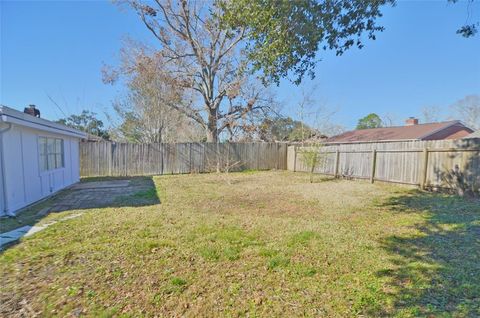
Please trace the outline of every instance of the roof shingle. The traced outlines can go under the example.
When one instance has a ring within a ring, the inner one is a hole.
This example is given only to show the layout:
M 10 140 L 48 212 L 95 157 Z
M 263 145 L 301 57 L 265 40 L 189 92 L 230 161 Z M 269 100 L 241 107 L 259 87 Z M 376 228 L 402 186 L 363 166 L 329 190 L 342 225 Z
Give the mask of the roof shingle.
M 345 133 L 329 138 L 326 142 L 335 143 L 361 142 L 378 141 L 416 140 L 421 140 L 426 139 L 431 135 L 448 128 L 456 126 L 461 126 L 462 129 L 471 130 L 458 121 L 454 121 L 449 121 L 445 122 L 421 124 L 406 126 L 386 127 L 382 128 L 364 129 L 345 132 Z

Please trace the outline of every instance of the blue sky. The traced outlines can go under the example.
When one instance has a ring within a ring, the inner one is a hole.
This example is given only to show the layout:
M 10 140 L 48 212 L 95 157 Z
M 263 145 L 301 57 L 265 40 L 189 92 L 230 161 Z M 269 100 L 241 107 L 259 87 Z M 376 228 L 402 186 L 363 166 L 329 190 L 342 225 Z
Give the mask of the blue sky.
M 454 33 L 458 28 L 465 23 L 470 11 L 470 21 L 474 22 L 480 19 L 480 3 L 476 0 L 468 12 L 467 3 L 450 4 L 445 0 L 433 1 L 399 1 L 396 7 L 384 9 L 384 17 L 379 21 L 387 29 L 377 36 L 377 41 L 367 41 L 364 50 L 352 49 L 339 58 L 329 52 L 319 51 L 318 58 L 322 60 L 317 64 L 315 80 L 306 82 L 302 85 L 305 92 L 315 87 L 314 96 L 318 104 L 335 111 L 334 121 L 349 128 L 353 128 L 359 118 L 371 112 L 390 116 L 399 125 L 407 116 L 421 116 L 421 108 L 425 106 L 436 106 L 444 108 L 444 116 L 448 116 L 448 106 L 466 95 L 480 93 L 480 35 L 474 38 L 466 39 Z M 111 112 L 111 103 L 124 89 L 120 86 L 109 86 L 101 83 L 101 63 L 116 64 L 124 36 L 148 42 L 153 40 L 139 20 L 132 12 L 122 10 L 108 1 L 56 2 L 34 1 L 1 1 L 1 40 L 0 103 L 19 109 L 30 103 L 38 104 L 44 118 L 55 119 L 87 109 L 100 113 Z M 298 118 L 297 102 L 302 89 L 285 81 L 275 90 L 283 105 L 283 110 L 287 114 Z M 51 102 L 48 96 L 52 97 L 60 107 Z

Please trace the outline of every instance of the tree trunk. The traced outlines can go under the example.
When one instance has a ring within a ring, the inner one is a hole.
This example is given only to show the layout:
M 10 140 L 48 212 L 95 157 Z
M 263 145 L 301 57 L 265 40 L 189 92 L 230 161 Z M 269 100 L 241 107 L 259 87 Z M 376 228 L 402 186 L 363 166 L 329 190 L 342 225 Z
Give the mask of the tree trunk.
M 216 132 L 210 130 L 210 128 L 207 128 L 206 133 L 206 140 L 207 142 L 211 142 L 216 143 L 217 141 L 217 139 Z
M 209 111 L 208 119 L 207 132 L 206 130 L 207 138 L 207 142 L 217 142 L 218 138 L 217 123 L 216 113 L 216 109 Z

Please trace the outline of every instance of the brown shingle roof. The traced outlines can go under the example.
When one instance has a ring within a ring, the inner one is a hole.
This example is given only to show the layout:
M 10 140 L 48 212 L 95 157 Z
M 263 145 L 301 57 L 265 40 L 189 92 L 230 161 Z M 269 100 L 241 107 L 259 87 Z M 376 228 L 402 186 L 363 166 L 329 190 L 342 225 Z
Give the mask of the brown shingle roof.
M 458 126 L 456 130 L 467 130 L 465 135 L 469 133 L 470 129 L 466 127 L 459 121 L 447 121 L 449 122 L 430 123 L 407 126 L 387 127 L 383 128 L 365 129 L 350 131 L 344 133 L 330 138 L 326 141 L 331 143 L 356 142 L 381 141 L 406 140 L 419 140 L 428 139 L 429 136 L 451 127 Z M 448 139 L 446 138 L 438 138 L 441 139 Z
M 480 138 L 480 130 L 478 130 L 469 135 L 463 138 Z

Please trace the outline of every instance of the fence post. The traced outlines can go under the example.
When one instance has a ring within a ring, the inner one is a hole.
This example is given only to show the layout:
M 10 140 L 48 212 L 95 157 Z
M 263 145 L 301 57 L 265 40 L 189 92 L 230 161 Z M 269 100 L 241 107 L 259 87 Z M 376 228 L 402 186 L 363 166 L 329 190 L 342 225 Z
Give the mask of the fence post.
M 112 172 L 113 158 L 114 144 L 110 143 L 109 145 L 109 149 L 110 147 L 108 154 L 109 152 L 109 158 L 108 156 L 109 164 L 109 176 L 112 176 Z
M 128 146 L 129 144 L 128 143 L 124 144 L 125 146 L 124 151 L 125 149 L 124 154 L 125 170 L 125 176 L 128 176 L 129 172 L 128 174 Z
M 376 166 L 377 152 L 375 148 L 372 152 L 372 162 L 371 175 L 370 182 L 373 183 L 374 183 L 375 175 Z
M 189 171 L 190 169 L 189 173 L 193 173 L 193 168 L 192 151 L 192 143 L 189 143 Z
M 424 190 L 426 187 L 427 178 L 428 170 L 428 164 L 429 150 L 428 148 L 424 148 L 423 153 L 423 167 L 421 171 L 422 175 L 421 176 L 420 185 L 422 190 Z
M 335 165 L 334 172 L 334 177 L 337 178 L 339 177 L 339 169 L 340 157 L 340 153 L 338 149 L 336 151 Z
M 279 148 L 279 144 L 277 143 L 275 143 L 276 150 L 275 153 L 275 164 L 276 170 L 279 170 L 279 159 L 280 157 L 279 152 L 280 154 Z
M 296 168 L 297 154 L 297 146 L 295 145 L 293 149 L 294 151 L 293 172 L 296 172 Z

